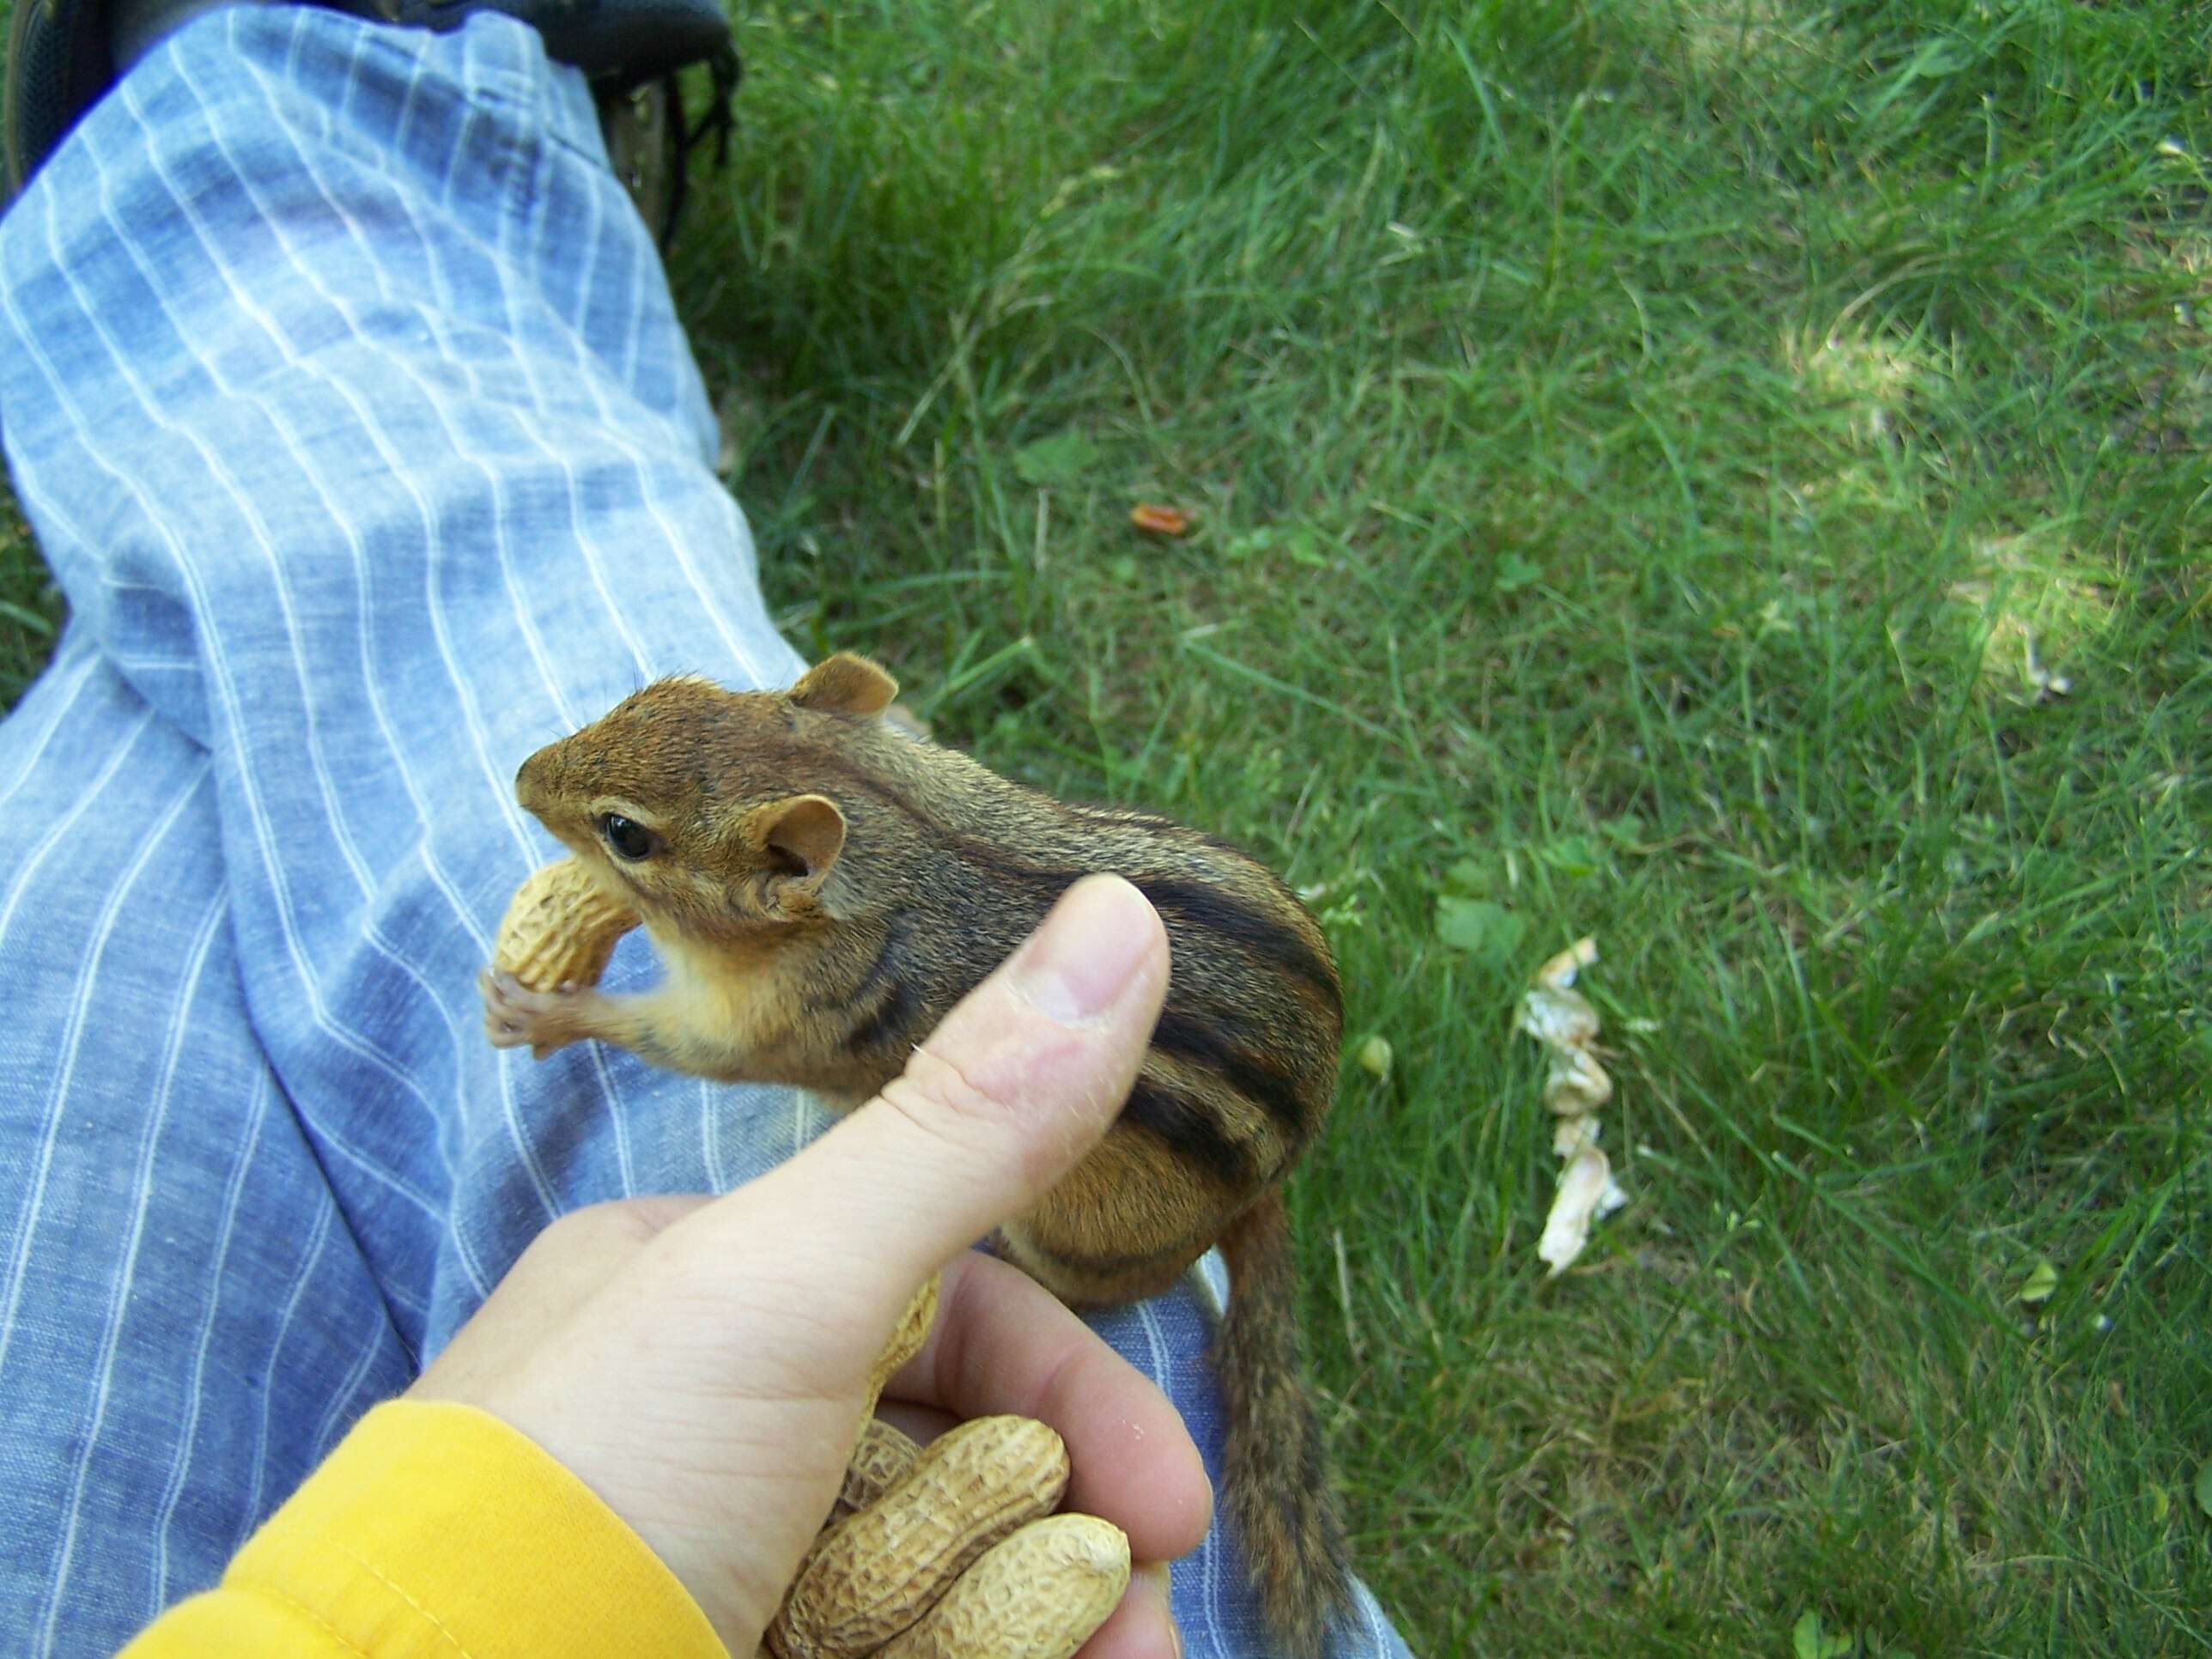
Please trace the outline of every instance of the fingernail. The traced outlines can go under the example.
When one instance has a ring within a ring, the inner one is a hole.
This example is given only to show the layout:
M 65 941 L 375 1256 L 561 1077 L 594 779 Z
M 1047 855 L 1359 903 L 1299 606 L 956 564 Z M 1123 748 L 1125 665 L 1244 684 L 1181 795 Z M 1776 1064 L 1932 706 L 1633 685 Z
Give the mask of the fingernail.
M 1148 1595 L 1158 1607 L 1159 1619 L 1168 1632 L 1176 1659 L 1182 1659 L 1184 1649 L 1180 1630 L 1172 1615 L 1170 1569 L 1166 1563 L 1147 1563 L 1134 1568 L 1131 1577 L 1131 1593 Z
M 1159 927 L 1147 902 L 1130 884 L 1116 876 L 1088 877 L 1067 891 L 1017 959 L 1012 983 L 1032 1004 L 1062 1024 L 1079 1024 L 1094 1018 L 1117 1002 L 1137 974 Z

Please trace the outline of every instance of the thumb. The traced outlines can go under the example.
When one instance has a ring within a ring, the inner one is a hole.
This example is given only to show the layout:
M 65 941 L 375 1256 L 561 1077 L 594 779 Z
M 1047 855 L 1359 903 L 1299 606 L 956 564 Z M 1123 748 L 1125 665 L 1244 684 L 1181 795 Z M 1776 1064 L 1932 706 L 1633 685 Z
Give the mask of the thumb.
M 1155 1027 L 1168 979 L 1169 953 L 1163 924 L 1144 896 L 1125 879 L 1102 874 L 1075 884 L 1014 955 L 957 1006 L 878 1095 L 768 1178 L 793 1206 L 792 1224 L 815 1230 L 827 1218 L 866 1241 L 866 1250 L 842 1252 L 854 1275 L 850 1291 L 884 1303 L 883 1320 L 894 1319 L 918 1281 L 1004 1220 L 1029 1210 L 1104 1136 L 1127 1097 Z

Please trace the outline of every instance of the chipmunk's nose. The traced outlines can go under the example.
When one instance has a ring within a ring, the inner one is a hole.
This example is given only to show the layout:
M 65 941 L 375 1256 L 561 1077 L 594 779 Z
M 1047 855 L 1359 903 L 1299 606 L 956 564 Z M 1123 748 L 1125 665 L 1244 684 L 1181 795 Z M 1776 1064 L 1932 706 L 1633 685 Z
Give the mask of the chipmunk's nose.
M 525 761 L 516 775 L 514 787 L 517 801 L 526 810 L 537 814 L 544 803 L 550 763 L 550 748 L 538 750 Z

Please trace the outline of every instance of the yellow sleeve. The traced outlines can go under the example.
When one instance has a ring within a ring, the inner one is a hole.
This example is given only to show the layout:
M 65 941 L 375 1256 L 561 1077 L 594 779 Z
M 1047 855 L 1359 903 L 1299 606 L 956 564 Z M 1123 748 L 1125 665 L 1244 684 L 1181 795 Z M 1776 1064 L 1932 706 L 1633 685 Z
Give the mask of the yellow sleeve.
M 519 1431 L 490 1415 L 456 1403 L 398 1401 L 374 1408 L 234 1558 L 219 1588 L 174 1607 L 125 1650 L 125 1659 L 730 1659 L 685 1589 L 641 1540 L 576 1477 Z

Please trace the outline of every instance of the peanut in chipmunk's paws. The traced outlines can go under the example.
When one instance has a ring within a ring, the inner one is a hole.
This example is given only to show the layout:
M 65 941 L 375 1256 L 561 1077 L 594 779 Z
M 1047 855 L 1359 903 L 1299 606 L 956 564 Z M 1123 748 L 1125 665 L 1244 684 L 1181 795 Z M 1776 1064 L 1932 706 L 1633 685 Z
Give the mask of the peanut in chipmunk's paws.
M 542 1060 L 556 1051 L 589 1035 L 586 1008 L 599 994 L 590 988 L 564 984 L 549 992 L 527 988 L 513 974 L 487 970 L 478 975 L 488 1038 L 495 1048 L 530 1047 L 534 1058 Z

